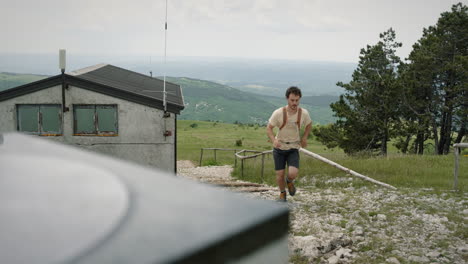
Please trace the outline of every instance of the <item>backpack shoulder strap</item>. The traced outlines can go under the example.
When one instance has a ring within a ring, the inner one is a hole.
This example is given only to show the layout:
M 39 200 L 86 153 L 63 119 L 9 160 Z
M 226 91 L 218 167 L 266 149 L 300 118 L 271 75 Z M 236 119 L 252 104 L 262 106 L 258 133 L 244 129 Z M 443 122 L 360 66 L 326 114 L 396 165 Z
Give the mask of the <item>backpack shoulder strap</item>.
M 296 125 L 297 123 L 298 128 L 300 128 L 301 122 L 302 108 L 299 107 L 298 109 L 297 118 Z
M 282 111 L 283 113 L 283 122 L 279 129 L 281 130 L 286 124 L 287 122 L 287 112 L 286 107 L 283 107 Z

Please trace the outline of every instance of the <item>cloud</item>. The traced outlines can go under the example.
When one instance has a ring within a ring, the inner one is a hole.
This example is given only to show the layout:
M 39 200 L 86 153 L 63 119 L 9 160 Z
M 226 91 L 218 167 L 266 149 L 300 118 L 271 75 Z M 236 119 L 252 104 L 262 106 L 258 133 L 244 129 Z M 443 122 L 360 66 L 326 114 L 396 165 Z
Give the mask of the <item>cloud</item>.
M 450 10 L 450 6 L 460 0 L 400 0 L 386 1 L 364 0 L 222 0 L 168 0 L 168 50 L 170 55 L 191 56 L 241 56 L 312 59 L 346 61 L 356 61 L 361 47 L 376 43 L 379 34 L 390 27 L 395 28 L 398 40 L 403 42 L 403 53 L 408 53 L 412 45 L 422 35 L 422 28 L 435 24 L 441 12 Z M 82 0 L 78 1 L 64 0 L 43 0 L 39 1 L 23 0 L 0 0 L 0 24 L 4 25 L 0 45 L 0 52 L 55 52 L 59 48 L 67 47 L 71 52 L 133 54 L 161 54 L 164 49 L 164 36 L 165 0 Z
M 222 0 L 206 0 L 190 1 L 176 0 L 171 2 L 171 14 L 174 16 L 172 21 L 187 26 L 196 26 L 211 27 L 215 29 L 224 28 L 229 30 L 264 31 L 269 31 L 279 33 L 296 33 L 320 31 L 338 31 L 345 30 L 349 22 L 343 18 L 331 15 L 326 12 L 329 7 L 325 1 L 313 0 L 292 0 L 288 1 L 280 0 L 238 0 L 234 1 Z

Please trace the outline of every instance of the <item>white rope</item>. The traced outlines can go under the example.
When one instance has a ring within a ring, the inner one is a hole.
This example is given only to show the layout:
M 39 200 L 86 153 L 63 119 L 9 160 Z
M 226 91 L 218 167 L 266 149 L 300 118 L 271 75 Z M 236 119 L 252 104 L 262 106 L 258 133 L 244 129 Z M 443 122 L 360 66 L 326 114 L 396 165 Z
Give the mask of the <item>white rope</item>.
M 319 160 L 343 171 L 357 177 L 362 179 L 373 183 L 390 189 L 396 190 L 397 188 L 388 184 L 381 182 L 371 178 L 358 173 L 343 166 L 339 164 L 325 158 L 317 154 L 307 150 L 303 148 L 300 148 L 300 151 L 309 156 Z

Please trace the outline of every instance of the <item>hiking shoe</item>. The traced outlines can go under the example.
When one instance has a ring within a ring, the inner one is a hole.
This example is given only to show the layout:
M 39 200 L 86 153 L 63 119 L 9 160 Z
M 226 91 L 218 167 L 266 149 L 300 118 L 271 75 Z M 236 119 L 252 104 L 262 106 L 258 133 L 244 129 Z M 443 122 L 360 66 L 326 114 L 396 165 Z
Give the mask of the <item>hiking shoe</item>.
M 281 191 L 280 196 L 278 200 L 280 202 L 285 202 L 287 201 L 286 196 L 286 192 L 284 192 L 286 191 L 282 192 Z
M 294 185 L 294 183 L 292 180 L 291 183 L 288 179 L 287 183 L 288 191 L 291 196 L 294 196 L 296 192 L 296 189 Z

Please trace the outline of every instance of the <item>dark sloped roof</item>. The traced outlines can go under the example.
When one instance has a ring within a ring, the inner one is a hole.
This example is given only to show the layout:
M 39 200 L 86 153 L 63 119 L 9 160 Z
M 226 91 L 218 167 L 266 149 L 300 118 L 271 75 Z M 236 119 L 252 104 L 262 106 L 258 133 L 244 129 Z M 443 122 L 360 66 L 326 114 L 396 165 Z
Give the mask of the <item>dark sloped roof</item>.
M 163 98 L 164 84 L 163 80 L 158 79 L 111 65 L 105 64 L 100 64 L 64 74 L 66 83 L 75 86 L 145 105 L 157 108 L 163 110 Z M 63 81 L 60 74 L 52 77 L 6 90 L 0 93 L 0 101 L 2 101 L 19 96 L 54 86 L 59 84 Z M 179 114 L 184 108 L 184 104 L 182 92 L 179 85 L 168 82 L 166 82 L 166 91 L 167 111 Z

